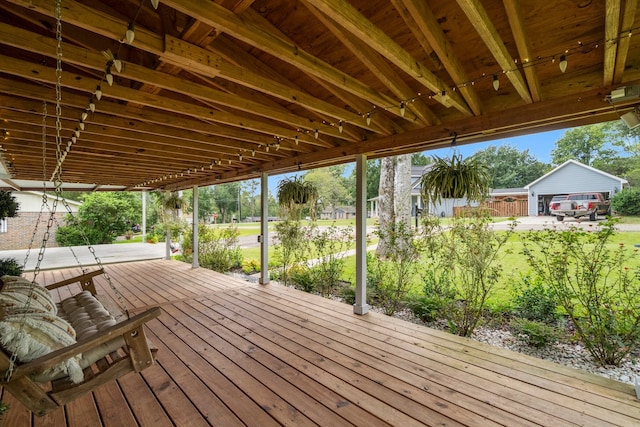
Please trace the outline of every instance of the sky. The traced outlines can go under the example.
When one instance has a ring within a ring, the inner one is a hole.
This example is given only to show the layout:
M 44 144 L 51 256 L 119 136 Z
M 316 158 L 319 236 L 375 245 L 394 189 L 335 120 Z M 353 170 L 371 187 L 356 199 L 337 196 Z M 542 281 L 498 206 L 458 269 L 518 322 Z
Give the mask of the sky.
M 521 151 L 528 149 L 530 154 L 539 161 L 545 163 L 551 163 L 551 158 L 550 153 L 554 149 L 556 141 L 561 138 L 565 130 L 557 130 L 534 134 L 495 140 L 479 143 L 475 143 L 460 145 L 453 147 L 431 150 L 423 152 L 424 155 L 429 156 L 436 155 L 440 157 L 449 157 L 454 153 L 459 153 L 465 158 L 492 145 L 496 146 L 509 145 Z M 278 183 L 286 176 L 290 176 L 295 174 L 286 174 L 282 175 L 269 176 L 269 190 L 275 195 Z M 345 173 L 349 175 L 354 165 L 350 164 Z

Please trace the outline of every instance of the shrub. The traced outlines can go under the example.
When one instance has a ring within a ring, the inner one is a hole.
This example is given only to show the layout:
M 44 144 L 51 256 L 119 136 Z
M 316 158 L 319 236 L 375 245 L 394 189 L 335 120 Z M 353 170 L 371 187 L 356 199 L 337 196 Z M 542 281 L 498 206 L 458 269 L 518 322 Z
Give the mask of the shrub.
M 554 343 L 560 338 L 560 334 L 555 327 L 540 321 L 525 319 L 512 319 L 510 325 L 517 337 L 528 345 L 538 348 L 542 348 Z
M 290 269 L 289 273 L 290 283 L 297 289 L 307 292 L 311 293 L 316 291 L 317 287 L 316 278 L 316 273 L 313 268 L 309 268 L 305 266 L 295 266 Z
M 16 276 L 21 276 L 23 271 L 22 266 L 18 263 L 16 259 L 12 258 L 4 258 L 0 260 L 0 277 L 5 275 Z
M 260 261 L 255 259 L 251 259 L 247 260 L 243 260 L 242 263 L 242 269 L 245 274 L 251 274 L 262 271 L 261 270 Z
M 519 283 L 514 286 L 516 294 L 514 298 L 514 302 L 516 315 L 525 319 L 551 324 L 557 320 L 557 313 L 558 301 L 551 289 L 545 286 L 542 280 L 539 276 L 533 277 L 528 274 L 522 276 Z
M 342 298 L 343 302 L 350 305 L 354 305 L 356 302 L 356 290 L 355 285 L 351 284 L 340 287 L 338 293 L 338 297 Z
M 379 259 L 373 254 L 367 254 L 367 286 L 372 290 L 371 299 L 374 303 L 382 308 L 387 315 L 393 315 L 405 304 L 405 298 L 414 282 L 418 269 L 418 261 L 420 257 L 419 241 L 414 238 L 413 231 L 409 225 L 403 222 L 399 222 L 386 230 L 377 230 L 381 240 L 385 239 L 390 242 L 385 259 Z
M 552 289 L 560 304 L 574 324 L 576 332 L 592 356 L 602 365 L 616 365 L 637 346 L 640 335 L 640 288 L 639 283 L 640 269 L 628 267 L 628 261 L 637 256 L 637 250 L 627 249 L 624 244 L 612 246 L 609 242 L 615 234 L 615 221 L 609 219 L 593 231 L 587 231 L 574 226 L 562 231 L 551 229 L 528 232 L 523 239 L 523 249 L 530 266 Z
M 237 227 L 230 227 L 215 229 L 204 224 L 199 224 L 198 229 L 198 242 L 199 262 L 201 266 L 220 272 L 225 272 L 241 266 L 242 262 L 242 255 L 239 245 L 239 232 Z M 190 233 L 184 235 L 183 246 L 184 254 L 192 254 L 192 241 Z M 185 259 L 190 262 L 193 255 L 185 255 Z
M 316 289 L 324 296 L 330 296 L 339 284 L 344 270 L 344 256 L 348 250 L 351 240 L 351 230 L 347 228 L 339 228 L 333 225 L 319 232 L 315 227 L 307 228 L 307 240 L 312 243 L 309 246 L 309 258 L 313 258 L 314 264 L 312 267 L 313 279 L 316 283 Z
M 304 238 L 305 236 L 305 230 L 301 225 L 300 221 L 287 219 L 276 223 L 275 227 L 279 243 L 275 245 L 275 254 L 279 259 L 281 266 L 280 279 L 284 285 L 288 285 L 290 274 L 289 270 L 303 259 L 306 252 L 307 242 Z
M 636 216 L 640 215 L 640 188 L 634 187 L 636 188 L 626 188 L 612 197 L 611 202 L 612 207 L 618 214 L 625 215 Z
M 424 322 L 433 322 L 441 317 L 447 305 L 443 304 L 442 300 L 433 296 L 421 295 L 410 299 L 407 301 L 407 305 L 414 315 L 417 318 Z

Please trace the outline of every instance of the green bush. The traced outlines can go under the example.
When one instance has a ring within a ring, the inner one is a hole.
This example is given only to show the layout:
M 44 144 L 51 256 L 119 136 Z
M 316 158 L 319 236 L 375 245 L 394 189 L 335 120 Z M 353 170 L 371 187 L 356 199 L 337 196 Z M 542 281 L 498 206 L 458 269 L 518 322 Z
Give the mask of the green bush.
M 318 287 L 316 279 L 317 273 L 314 268 L 308 268 L 304 266 L 295 266 L 289 270 L 289 275 L 290 283 L 296 288 L 310 293 L 316 291 Z
M 636 264 L 637 251 L 622 244 L 614 245 L 611 240 L 615 234 L 615 221 L 609 219 L 593 230 L 586 230 L 573 226 L 566 230 L 546 229 L 542 231 L 531 231 L 523 236 L 523 249 L 529 264 L 537 275 L 551 287 L 561 306 L 574 324 L 576 332 L 592 356 L 602 365 L 616 365 L 637 346 L 640 338 L 640 287 L 638 283 L 640 272 L 639 267 L 629 267 L 629 260 Z
M 275 255 L 282 267 L 279 276 L 284 285 L 288 285 L 290 275 L 289 272 L 292 267 L 302 261 L 306 254 L 308 246 L 305 236 L 305 231 L 300 222 L 301 221 L 288 219 L 283 221 L 278 222 L 275 226 L 277 237 L 279 243 L 275 245 Z
M 315 227 L 310 227 L 306 229 L 307 233 L 306 240 L 310 242 L 308 258 L 315 260 L 315 264 L 312 268 L 313 278 L 316 283 L 316 289 L 324 296 L 328 296 L 332 294 L 339 285 L 344 269 L 345 262 L 344 257 L 351 243 L 351 230 L 347 228 L 340 228 L 334 225 L 332 225 L 320 231 Z
M 539 276 L 533 277 L 529 274 L 521 276 L 520 283 L 515 283 L 514 287 L 516 294 L 514 298 L 515 312 L 517 316 L 526 319 L 551 324 L 557 321 L 557 312 L 558 302 L 551 289 L 545 286 L 542 280 Z
M 407 305 L 414 315 L 417 318 L 424 322 L 432 322 L 440 318 L 444 312 L 444 309 L 448 306 L 439 298 L 432 296 L 421 295 L 410 299 L 407 301 Z
M 524 342 L 528 345 L 538 348 L 545 347 L 556 342 L 560 338 L 560 334 L 556 327 L 539 321 L 519 318 L 511 320 L 510 325 L 516 337 Z
M 640 215 L 640 188 L 634 187 L 636 188 L 626 188 L 612 197 L 611 201 L 611 205 L 614 211 L 621 215 L 638 216 Z
M 229 271 L 242 265 L 242 254 L 239 245 L 239 232 L 237 228 L 232 226 L 224 228 L 216 229 L 203 224 L 199 224 L 198 229 L 198 248 L 199 262 L 201 266 L 215 271 L 224 272 Z M 185 233 L 183 243 L 183 252 L 187 261 L 191 263 L 193 250 L 192 249 L 193 245 L 190 233 Z
M 5 275 L 16 276 L 21 276 L 23 271 L 22 266 L 18 263 L 16 259 L 12 258 L 4 258 L 0 260 L 0 277 Z
M 351 284 L 340 287 L 338 293 L 339 296 L 346 304 L 353 305 L 356 303 L 356 290 L 355 285 Z
M 247 260 L 243 260 L 242 263 L 242 269 L 245 274 L 253 274 L 261 271 L 260 261 L 255 259 L 249 259 Z

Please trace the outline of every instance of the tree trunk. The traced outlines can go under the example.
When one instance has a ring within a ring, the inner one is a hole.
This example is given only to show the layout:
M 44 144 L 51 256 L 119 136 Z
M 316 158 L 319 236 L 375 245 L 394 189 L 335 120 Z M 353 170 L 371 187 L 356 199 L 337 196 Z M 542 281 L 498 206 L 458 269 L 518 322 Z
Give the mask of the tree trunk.
M 394 199 L 395 181 L 395 157 L 386 157 L 381 160 L 378 208 L 379 208 L 379 226 L 383 237 L 387 235 L 387 231 L 395 224 Z M 379 258 L 385 258 L 389 248 L 389 243 L 382 237 L 378 243 L 376 253 Z
M 408 229 L 410 225 L 411 211 L 411 154 L 397 156 L 395 175 L 395 186 L 394 203 L 396 222 L 404 222 Z

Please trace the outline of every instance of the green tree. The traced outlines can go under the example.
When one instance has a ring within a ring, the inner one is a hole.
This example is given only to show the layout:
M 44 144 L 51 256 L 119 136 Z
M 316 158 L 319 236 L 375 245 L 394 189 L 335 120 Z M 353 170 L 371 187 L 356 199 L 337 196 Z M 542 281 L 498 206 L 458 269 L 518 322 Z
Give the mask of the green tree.
M 80 207 L 76 216 L 68 215 L 66 219 L 66 225 L 58 228 L 56 235 L 56 240 L 61 246 L 92 244 L 105 244 L 112 243 L 118 235 L 125 233 L 132 225 L 141 221 L 141 197 L 139 193 L 125 192 L 94 192 L 84 196 L 83 203 Z
M 0 191 L 0 219 L 8 217 L 12 217 L 16 216 L 19 209 L 19 204 L 14 196 L 8 191 Z
M 205 221 L 211 217 L 215 210 L 215 201 L 213 197 L 213 188 L 209 187 L 200 187 L 198 190 L 198 221 Z M 183 193 L 183 197 L 186 199 L 188 206 L 193 206 L 193 190 L 185 190 Z
M 317 188 L 319 199 L 320 211 L 328 208 L 334 211 L 336 207 L 352 203 L 353 199 L 349 190 L 346 186 L 346 178 L 343 176 L 345 165 L 338 165 L 325 168 L 320 168 L 309 171 L 304 176 L 304 180 L 311 183 Z
M 232 183 L 228 183 L 216 185 L 213 190 L 213 196 L 221 218 L 221 222 L 224 223 L 228 222 L 230 214 L 238 211 L 238 204 L 240 185 L 239 181 Z
M 380 159 L 367 160 L 367 182 L 366 184 L 367 198 L 373 198 L 378 196 L 380 177 L 380 170 L 381 164 Z M 356 168 L 354 167 L 348 180 L 350 184 L 348 188 L 350 189 L 352 199 L 355 200 L 356 194 Z
M 608 124 L 595 124 L 586 126 L 578 127 L 567 130 L 563 135 L 556 143 L 556 148 L 551 152 L 552 164 L 559 165 L 570 159 L 573 159 L 589 166 L 593 166 L 595 162 L 606 162 L 618 155 L 617 151 L 612 144 Z
M 414 166 L 425 166 L 431 163 L 431 157 L 427 156 L 422 153 L 413 153 L 411 159 L 411 165 Z
M 529 153 L 529 150 L 520 151 L 516 148 L 510 145 L 496 146 L 491 145 L 483 150 L 476 152 L 472 157 L 486 165 L 490 179 L 490 186 L 493 188 L 506 188 L 523 187 L 531 182 L 544 175 L 548 171 L 549 166 L 539 161 Z

